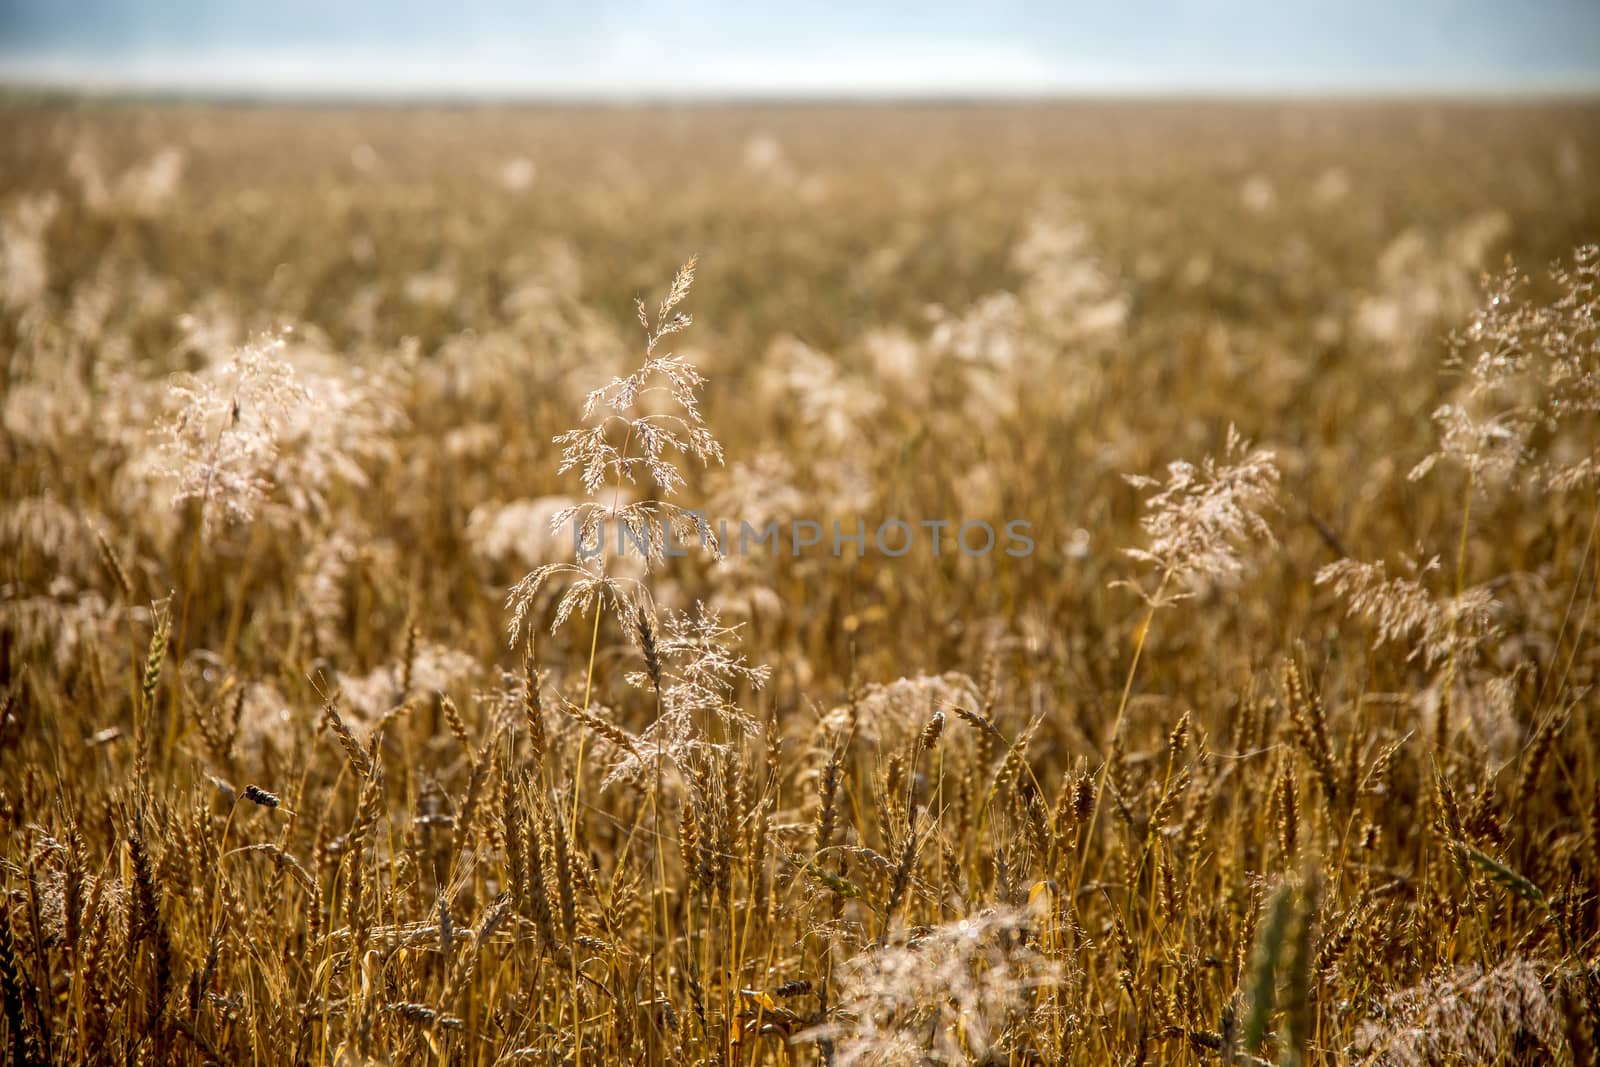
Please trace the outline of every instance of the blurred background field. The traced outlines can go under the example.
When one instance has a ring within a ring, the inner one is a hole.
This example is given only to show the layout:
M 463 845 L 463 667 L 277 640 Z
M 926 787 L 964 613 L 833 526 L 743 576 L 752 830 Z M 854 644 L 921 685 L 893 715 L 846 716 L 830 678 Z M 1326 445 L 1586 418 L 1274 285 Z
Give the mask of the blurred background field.
M 1479 278 L 1509 257 L 1537 271 L 1596 231 L 1599 124 L 1592 104 L 1192 103 L 935 106 L 371 109 L 172 106 L 11 107 L 4 114 L 12 260 L 42 259 L 43 275 L 26 282 L 68 325 L 37 357 L 20 331 L 40 318 L 8 317 L 14 378 L 35 358 L 66 379 L 52 402 L 71 407 L 87 373 L 157 378 L 288 325 L 319 348 L 396 366 L 415 358 L 406 433 L 427 440 L 492 425 L 496 451 L 450 460 L 451 494 L 386 505 L 431 509 L 426 533 L 459 560 L 464 516 L 480 505 L 574 489 L 553 474 L 551 435 L 572 419 L 571 401 L 627 363 L 634 296 L 651 293 L 689 254 L 701 255 L 692 356 L 708 374 L 707 416 L 736 460 L 778 452 L 804 476 L 819 458 L 852 464 L 879 501 L 871 516 L 1028 518 L 1046 539 L 1024 580 L 1085 567 L 1070 585 L 1028 583 L 1045 619 L 1115 563 L 1134 498 L 1120 478 L 1214 446 L 1227 423 L 1290 454 L 1295 505 L 1333 523 L 1398 521 L 1401 544 L 1438 532 L 1423 502 L 1348 475 L 1427 454 L 1432 408 L 1455 384 L 1429 369 L 1480 296 Z M 1002 433 L 979 411 L 957 443 L 917 430 L 926 419 L 961 416 L 927 397 L 950 395 L 938 359 L 994 371 L 998 406 L 1025 405 Z M 990 582 L 939 587 L 957 620 L 996 609 Z M 452 627 L 489 628 L 495 591 L 465 582 Z M 904 564 L 883 572 L 880 592 L 898 611 L 925 589 Z M 884 633 L 897 649 L 929 638 L 919 616 Z M 1080 529 L 1095 534 L 1094 560 L 1077 564 L 1063 551 Z M 800 443 L 820 425 L 836 438 L 822 454 Z M 817 521 L 859 513 L 821 498 Z M 970 475 L 991 496 L 963 499 L 957 483 Z M 72 336 L 71 310 L 92 317 L 90 337 Z M 795 400 L 811 383 L 852 395 Z M 425 405 L 415 390 L 431 379 L 447 396 Z M 1396 515 L 1364 506 L 1365 495 L 1385 492 Z M 395 538 L 404 527 L 383 519 L 374 533 Z M 829 611 L 796 626 L 836 627 Z M 821 360 L 795 362 L 796 343 Z

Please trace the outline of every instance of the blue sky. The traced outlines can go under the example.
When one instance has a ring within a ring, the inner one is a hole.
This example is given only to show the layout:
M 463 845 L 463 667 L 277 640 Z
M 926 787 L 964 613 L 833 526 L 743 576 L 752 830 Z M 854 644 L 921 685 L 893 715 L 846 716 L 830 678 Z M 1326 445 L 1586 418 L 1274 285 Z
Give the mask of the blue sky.
M 706 0 L 575 0 L 559 4 L 502 0 L 0 0 L 0 81 L 116 88 L 287 92 L 499 94 L 576 96 L 1007 95 L 1134 92 L 1490 92 L 1600 89 L 1600 0 L 996 0 L 980 3 L 802 0 L 711 3 Z

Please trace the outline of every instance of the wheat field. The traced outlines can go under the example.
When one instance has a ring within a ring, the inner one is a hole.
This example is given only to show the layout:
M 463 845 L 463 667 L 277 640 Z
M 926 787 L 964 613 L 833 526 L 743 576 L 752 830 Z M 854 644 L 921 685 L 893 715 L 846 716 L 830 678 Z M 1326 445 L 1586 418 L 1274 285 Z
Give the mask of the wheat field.
M 0 1043 L 13 1064 L 1562 1064 L 1596 1063 L 1600 1047 L 1600 107 L 1588 102 L 1224 102 L 886 106 L 334 108 L 12 98 L 0 105 L 0 1008 Z

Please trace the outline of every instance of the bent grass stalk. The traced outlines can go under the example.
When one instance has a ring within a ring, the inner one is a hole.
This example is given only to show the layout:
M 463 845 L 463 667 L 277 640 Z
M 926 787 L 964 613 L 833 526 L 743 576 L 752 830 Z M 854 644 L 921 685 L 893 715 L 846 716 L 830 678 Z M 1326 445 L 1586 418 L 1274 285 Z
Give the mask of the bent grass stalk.
M 1440 755 L 1444 752 L 1448 739 L 1454 700 L 1458 652 L 1459 605 L 1465 589 L 1466 563 L 1474 492 L 1476 487 L 1476 468 L 1469 465 L 1461 525 L 1457 548 L 1454 577 L 1454 590 L 1455 602 L 1452 606 L 1449 635 L 1449 652 L 1436 725 L 1435 749 Z
M 594 671 L 597 655 L 599 630 L 604 607 L 604 584 L 595 599 L 593 624 L 585 678 L 583 712 L 587 714 L 591 705 Z M 582 729 L 579 733 L 573 780 L 573 798 L 571 812 L 571 825 L 575 836 L 581 809 L 582 788 L 588 731 Z M 573 1004 L 576 1036 L 575 1067 L 583 1067 L 583 1019 L 577 992 L 579 979 L 577 953 L 569 951 L 572 958 Z M 622 474 L 631 444 L 633 427 L 630 421 L 622 449 L 614 486 L 611 512 L 614 516 L 620 500 Z M 598 529 L 602 552 L 600 573 L 603 580 L 611 557 L 603 520 Z
M 1172 572 L 1170 567 L 1163 572 L 1154 595 L 1136 632 L 1134 647 L 1108 741 L 1103 764 L 1096 781 L 1092 810 L 1082 832 L 1079 860 L 1072 885 L 1069 899 L 1075 901 L 1083 882 L 1087 867 L 1089 851 L 1103 802 L 1105 786 L 1112 764 L 1116 758 L 1134 681 L 1151 626 Z

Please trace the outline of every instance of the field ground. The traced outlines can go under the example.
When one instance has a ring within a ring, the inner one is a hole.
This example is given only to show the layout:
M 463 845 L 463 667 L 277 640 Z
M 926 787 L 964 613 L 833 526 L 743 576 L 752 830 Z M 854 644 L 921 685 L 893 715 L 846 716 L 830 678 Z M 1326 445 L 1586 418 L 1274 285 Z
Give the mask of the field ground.
M 12 1062 L 169 1064 L 1591 1063 L 1600 1048 L 1600 550 L 1600 103 L 1162 102 L 940 106 L 352 109 L 12 100 L 0 107 L 0 441 L 0 1036 Z M 574 563 L 563 507 L 644 530 L 676 516 L 822 529 L 821 548 Z M 932 551 L 930 523 L 1027 523 L 1031 553 Z M 896 518 L 918 535 L 904 556 L 881 551 L 873 533 Z

